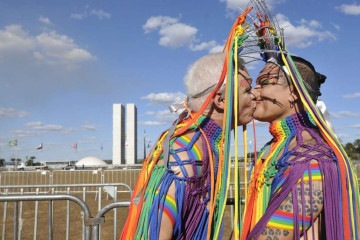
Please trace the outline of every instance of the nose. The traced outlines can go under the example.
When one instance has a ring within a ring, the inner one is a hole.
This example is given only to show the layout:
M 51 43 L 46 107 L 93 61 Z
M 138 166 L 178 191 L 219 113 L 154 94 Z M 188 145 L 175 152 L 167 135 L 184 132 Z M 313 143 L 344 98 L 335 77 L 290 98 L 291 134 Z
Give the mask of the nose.
M 256 84 L 253 88 L 255 90 L 259 91 L 261 88 L 260 84 Z
M 251 98 L 252 100 L 256 100 L 259 96 L 260 95 L 258 91 L 257 92 L 255 88 L 252 88 L 250 92 Z

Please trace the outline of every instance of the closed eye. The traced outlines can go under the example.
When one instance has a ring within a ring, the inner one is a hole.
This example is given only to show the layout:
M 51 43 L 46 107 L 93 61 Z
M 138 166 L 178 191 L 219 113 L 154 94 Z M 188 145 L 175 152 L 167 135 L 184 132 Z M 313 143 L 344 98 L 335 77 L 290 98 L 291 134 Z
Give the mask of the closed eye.
M 250 93 L 252 89 L 252 88 L 253 87 L 249 86 L 245 88 L 244 93 Z
M 270 82 L 270 79 L 265 79 L 260 82 L 259 83 L 259 84 L 261 87 L 266 86 L 274 83 Z

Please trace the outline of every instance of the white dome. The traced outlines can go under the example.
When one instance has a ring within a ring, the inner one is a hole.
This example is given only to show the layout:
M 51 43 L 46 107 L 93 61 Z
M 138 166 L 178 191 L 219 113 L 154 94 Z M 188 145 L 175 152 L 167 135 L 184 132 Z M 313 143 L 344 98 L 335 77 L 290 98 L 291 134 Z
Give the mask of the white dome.
M 107 166 L 106 162 L 97 157 L 91 156 L 87 156 L 89 157 L 85 157 L 78 161 L 75 165 L 80 168 L 83 167 L 102 167 Z

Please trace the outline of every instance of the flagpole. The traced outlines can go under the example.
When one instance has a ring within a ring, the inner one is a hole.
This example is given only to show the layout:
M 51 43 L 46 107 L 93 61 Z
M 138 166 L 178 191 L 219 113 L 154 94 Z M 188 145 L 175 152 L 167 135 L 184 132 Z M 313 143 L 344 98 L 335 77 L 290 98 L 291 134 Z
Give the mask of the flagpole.
M 15 147 L 15 170 L 17 170 L 17 162 L 18 164 L 17 157 L 17 144 Z

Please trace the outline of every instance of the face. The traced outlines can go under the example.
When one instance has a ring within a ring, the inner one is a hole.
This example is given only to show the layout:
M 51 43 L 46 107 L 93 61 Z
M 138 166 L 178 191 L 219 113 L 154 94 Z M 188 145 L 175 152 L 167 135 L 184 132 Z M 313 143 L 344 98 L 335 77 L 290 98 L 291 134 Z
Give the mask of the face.
M 256 109 L 253 115 L 254 118 L 260 121 L 265 122 L 272 122 L 277 121 L 285 117 L 294 113 L 295 111 L 290 105 L 290 97 L 292 93 L 287 81 L 285 74 L 276 64 L 271 63 L 267 63 L 257 78 L 256 85 L 254 89 L 256 92 Z
M 241 69 L 238 76 L 239 82 L 238 106 L 238 126 L 246 124 L 250 122 L 253 118 L 253 114 L 256 105 L 255 98 L 254 90 L 251 88 L 252 80 L 249 75 L 246 69 Z

